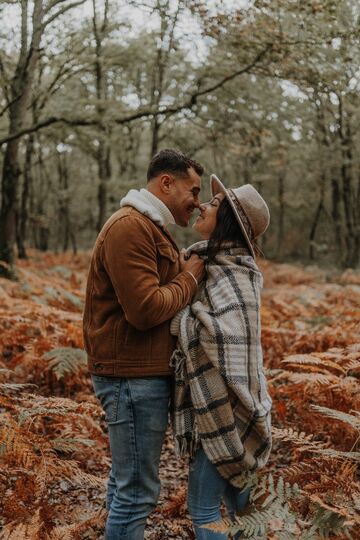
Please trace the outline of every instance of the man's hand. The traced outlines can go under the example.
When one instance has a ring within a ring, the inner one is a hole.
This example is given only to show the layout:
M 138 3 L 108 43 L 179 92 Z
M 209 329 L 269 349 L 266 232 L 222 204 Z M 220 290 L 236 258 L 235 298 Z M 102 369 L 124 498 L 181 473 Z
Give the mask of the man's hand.
M 193 254 L 186 260 L 185 260 L 183 251 L 180 254 L 180 271 L 184 272 L 185 271 L 191 272 L 198 282 L 198 283 L 204 278 L 205 274 L 205 270 L 204 263 L 197 254 Z

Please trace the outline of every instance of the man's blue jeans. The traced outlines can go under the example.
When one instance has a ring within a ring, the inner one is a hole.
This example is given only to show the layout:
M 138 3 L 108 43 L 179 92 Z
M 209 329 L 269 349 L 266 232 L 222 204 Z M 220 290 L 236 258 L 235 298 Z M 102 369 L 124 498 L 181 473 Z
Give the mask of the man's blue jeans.
M 156 505 L 160 490 L 160 483 L 158 474 L 160 455 L 168 422 L 168 410 L 171 387 L 171 377 L 123 378 L 115 378 L 92 376 L 95 392 L 104 410 L 109 433 L 112 466 L 109 477 L 107 493 L 107 503 L 108 515 L 105 531 L 105 540 L 143 540 L 146 519 Z
M 230 517 L 233 518 L 236 513 L 244 509 L 248 503 L 250 490 L 248 489 L 241 491 L 233 486 L 220 475 L 214 465 L 210 462 L 202 448 L 199 448 L 190 464 L 188 499 L 188 508 L 192 519 L 197 540 L 226 540 L 227 536 L 220 533 L 211 531 L 199 526 L 221 520 L 220 506 L 222 500 L 224 501 Z

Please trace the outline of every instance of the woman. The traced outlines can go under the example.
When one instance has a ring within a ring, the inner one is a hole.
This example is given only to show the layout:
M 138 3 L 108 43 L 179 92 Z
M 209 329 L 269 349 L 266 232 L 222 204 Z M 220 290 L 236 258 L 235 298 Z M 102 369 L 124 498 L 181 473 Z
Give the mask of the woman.
M 263 371 L 260 323 L 260 293 L 262 286 L 262 276 L 255 262 L 255 239 L 265 232 L 270 220 L 268 207 L 258 192 L 250 184 L 228 191 L 216 176 L 211 176 L 211 188 L 213 196 L 210 202 L 201 205 L 201 213 L 193 227 L 204 240 L 191 246 L 187 251 L 187 256 L 195 252 L 206 261 L 206 280 L 200 284 L 198 293 L 192 304 L 180 312 L 172 321 L 171 330 L 178 338 L 179 347 L 172 356 L 176 377 L 173 423 L 177 448 L 181 455 L 190 454 L 192 458 L 189 477 L 188 506 L 198 540 L 224 540 L 225 535 L 200 527 L 221 519 L 220 506 L 223 499 L 231 516 L 245 507 L 249 498 L 249 489 L 245 487 L 247 474 L 266 464 L 271 448 L 270 415 L 271 403 Z

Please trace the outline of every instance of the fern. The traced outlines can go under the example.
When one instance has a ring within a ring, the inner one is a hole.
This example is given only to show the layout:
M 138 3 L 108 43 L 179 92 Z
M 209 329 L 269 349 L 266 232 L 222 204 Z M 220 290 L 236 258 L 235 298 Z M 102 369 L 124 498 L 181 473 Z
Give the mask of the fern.
M 289 381 L 299 385 L 303 385 L 307 388 L 311 388 L 314 386 L 323 386 L 327 387 L 332 384 L 336 384 L 340 379 L 335 375 L 329 373 L 309 372 L 304 373 L 297 373 L 288 371 L 284 371 L 283 379 L 284 377 Z
M 0 383 L 0 390 L 4 393 L 17 391 L 27 389 L 31 387 L 36 387 L 38 386 L 32 383 Z
M 66 453 L 72 453 L 78 450 L 81 445 L 90 447 L 95 445 L 94 441 L 89 439 L 75 438 L 56 438 L 51 441 L 51 445 L 54 450 L 59 452 Z
M 333 449 L 310 448 L 309 451 L 315 453 L 319 454 L 333 458 L 340 458 L 345 460 L 347 459 L 352 460 L 358 462 L 360 462 L 360 452 L 351 452 L 341 451 L 334 449 Z
M 292 485 L 280 476 L 276 483 L 272 474 L 260 479 L 258 483 L 253 489 L 250 498 L 251 504 L 248 510 L 243 514 L 236 517 L 234 522 L 229 525 L 229 521 L 225 520 L 212 524 L 206 525 L 210 530 L 226 532 L 227 534 L 234 535 L 241 533 L 241 537 L 249 540 L 254 539 L 266 538 L 267 532 L 270 527 L 271 523 L 275 518 L 281 525 L 281 529 L 288 540 L 293 540 L 296 538 L 291 530 L 296 524 L 296 514 L 291 509 L 289 503 L 292 499 L 296 499 L 301 493 L 297 484 Z
M 315 411 L 334 419 L 346 423 L 355 429 L 355 430 L 360 431 L 360 417 L 358 412 L 356 416 L 344 412 L 317 405 L 311 405 L 310 407 Z
M 23 523 L 11 522 L 6 525 L 3 529 L 0 535 L 0 540 L 21 540 L 38 539 L 43 525 L 42 521 L 40 517 L 40 509 L 38 508 L 35 512 L 31 519 L 30 523 Z
M 339 371 L 344 375 L 347 371 L 341 366 L 335 362 L 325 358 L 318 358 L 320 357 L 304 354 L 299 354 L 297 355 L 291 355 L 282 360 L 281 363 L 285 363 L 289 367 L 303 368 L 307 369 L 312 365 L 325 370 L 332 369 Z
M 78 373 L 86 366 L 87 360 L 87 356 L 85 351 L 81 349 L 69 347 L 63 347 L 54 349 L 44 354 L 43 357 L 45 360 L 49 360 L 49 367 L 52 371 L 57 379 L 58 380 L 64 378 L 66 374 L 73 373 L 73 374 Z
M 50 416 L 54 417 L 78 414 L 82 414 L 83 407 L 77 403 L 69 399 L 63 398 L 45 398 L 36 396 L 31 408 L 25 406 L 19 415 L 19 425 L 24 424 L 29 419 L 36 417 Z
M 102 528 L 104 525 L 107 513 L 105 510 L 101 509 L 90 516 L 86 517 L 81 521 L 77 523 L 70 525 L 56 527 L 51 530 L 50 536 L 51 540 L 73 540 L 74 538 L 78 538 L 80 534 L 86 532 L 92 528 Z
M 173 497 L 171 497 L 167 504 L 163 506 L 160 510 L 163 516 L 168 517 L 172 517 L 179 516 L 184 513 L 185 505 L 186 505 L 187 493 L 186 487 L 182 486 L 179 490 L 177 494 Z
M 320 538 L 327 538 L 331 535 L 346 534 L 349 539 L 355 526 L 360 525 L 360 519 L 353 507 L 336 506 L 327 504 L 317 495 L 310 495 L 309 499 L 315 508 L 311 521 L 304 521 L 301 515 L 292 508 L 294 502 L 300 497 L 307 496 L 306 492 L 301 491 L 297 484 L 287 483 L 281 475 L 276 482 L 271 473 L 269 475 L 261 479 L 252 494 L 251 499 L 252 504 L 244 514 L 236 517 L 234 522 L 229 523 L 228 519 L 212 524 L 208 524 L 206 528 L 231 535 L 241 534 L 241 538 L 252 540 L 266 539 L 271 531 L 276 531 L 276 538 L 284 540 L 316 540 Z M 301 521 L 302 532 L 298 525 Z M 295 503 L 294 508 L 298 508 Z
M 313 434 L 306 434 L 303 432 L 297 432 L 291 428 L 281 429 L 272 426 L 272 434 L 275 439 L 281 440 L 286 442 L 290 442 L 293 444 L 300 445 L 301 448 L 314 448 L 318 449 L 324 446 L 324 444 L 313 440 Z

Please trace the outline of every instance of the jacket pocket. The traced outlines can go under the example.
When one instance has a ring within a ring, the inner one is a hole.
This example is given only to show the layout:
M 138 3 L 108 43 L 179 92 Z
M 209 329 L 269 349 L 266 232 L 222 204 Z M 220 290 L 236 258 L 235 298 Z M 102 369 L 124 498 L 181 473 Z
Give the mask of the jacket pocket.
M 160 279 L 160 285 L 166 284 L 172 280 L 177 274 L 179 270 L 178 259 L 178 254 L 175 250 L 169 243 L 165 242 L 160 242 L 156 244 L 157 254 L 158 271 Z
M 175 262 L 177 258 L 177 254 L 176 252 L 169 243 L 165 242 L 160 242 L 156 244 L 156 248 L 158 253 L 161 257 L 164 257 L 170 261 L 174 263 L 176 263 Z

